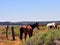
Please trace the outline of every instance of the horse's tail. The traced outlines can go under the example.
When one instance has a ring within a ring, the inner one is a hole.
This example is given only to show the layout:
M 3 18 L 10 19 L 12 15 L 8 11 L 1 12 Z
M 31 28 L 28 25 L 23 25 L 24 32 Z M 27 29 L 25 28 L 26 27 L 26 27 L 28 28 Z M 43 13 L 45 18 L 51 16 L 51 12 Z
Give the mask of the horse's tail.
M 20 29 L 20 40 L 22 40 L 23 30 L 22 26 Z

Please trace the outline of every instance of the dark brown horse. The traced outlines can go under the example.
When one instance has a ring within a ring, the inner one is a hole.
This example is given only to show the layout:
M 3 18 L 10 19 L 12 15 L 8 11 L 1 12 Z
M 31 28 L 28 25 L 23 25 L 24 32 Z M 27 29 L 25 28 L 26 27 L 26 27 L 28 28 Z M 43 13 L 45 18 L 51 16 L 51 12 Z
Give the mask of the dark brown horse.
M 24 39 L 25 37 L 25 41 L 28 33 L 29 37 L 31 37 L 33 33 L 33 30 L 36 26 L 38 30 L 39 28 L 39 24 L 37 23 L 31 25 L 29 25 L 31 24 L 23 26 L 20 28 L 20 40 L 22 40 L 23 32 L 25 35 Z

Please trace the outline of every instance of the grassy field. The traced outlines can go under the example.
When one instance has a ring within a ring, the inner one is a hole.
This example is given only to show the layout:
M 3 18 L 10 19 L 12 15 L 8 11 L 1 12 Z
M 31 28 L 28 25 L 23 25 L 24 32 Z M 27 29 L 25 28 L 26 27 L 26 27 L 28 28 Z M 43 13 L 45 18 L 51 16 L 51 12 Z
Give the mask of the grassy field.
M 19 27 L 17 26 L 14 27 L 15 36 L 16 40 L 14 41 L 12 41 L 11 28 L 12 27 L 9 28 L 8 37 L 9 39 L 7 41 L 6 36 L 6 27 L 2 26 L 0 26 L 0 45 L 55 45 L 56 44 L 56 40 L 60 40 L 60 25 L 58 25 L 58 29 L 52 30 L 54 29 L 50 29 L 48 30 L 47 31 L 46 26 L 40 26 L 40 30 L 36 30 L 38 29 L 36 27 L 33 32 L 33 35 L 30 39 L 27 35 L 27 40 L 25 42 L 23 38 L 22 42 L 19 38 Z

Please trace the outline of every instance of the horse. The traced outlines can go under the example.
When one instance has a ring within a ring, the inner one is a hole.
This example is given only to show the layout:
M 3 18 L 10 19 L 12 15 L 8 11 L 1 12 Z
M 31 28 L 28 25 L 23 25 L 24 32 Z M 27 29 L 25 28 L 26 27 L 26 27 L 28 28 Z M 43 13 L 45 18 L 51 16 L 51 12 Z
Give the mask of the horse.
M 48 30 L 49 28 L 52 29 L 57 29 L 57 24 L 55 23 L 48 23 L 47 26 Z
M 32 37 L 33 31 L 33 30 L 36 26 L 37 29 L 39 29 L 39 25 L 40 24 L 36 23 L 31 25 L 30 24 L 22 26 L 21 25 L 20 32 L 20 40 L 22 40 L 23 32 L 25 36 L 25 38 L 24 36 L 25 41 L 28 33 L 29 37 Z

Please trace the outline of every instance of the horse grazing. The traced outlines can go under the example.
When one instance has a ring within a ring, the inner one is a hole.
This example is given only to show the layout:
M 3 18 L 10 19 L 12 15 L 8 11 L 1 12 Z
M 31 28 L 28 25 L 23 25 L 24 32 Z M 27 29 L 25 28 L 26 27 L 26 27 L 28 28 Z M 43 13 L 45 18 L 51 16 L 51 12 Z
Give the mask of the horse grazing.
M 23 32 L 25 36 L 24 39 L 25 37 L 25 41 L 28 33 L 29 37 L 31 37 L 33 33 L 33 30 L 36 26 L 38 30 L 39 29 L 39 25 L 40 24 L 36 23 L 31 25 L 29 24 L 30 25 L 25 25 L 20 28 L 20 40 L 22 40 Z
M 57 24 L 55 23 L 48 23 L 47 26 L 47 28 L 53 29 L 57 29 Z

